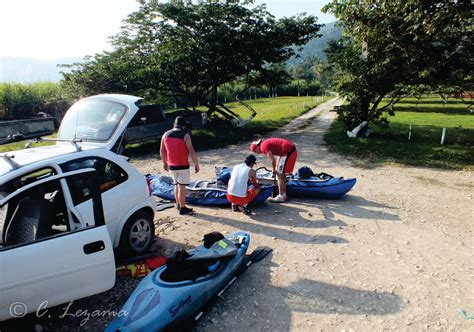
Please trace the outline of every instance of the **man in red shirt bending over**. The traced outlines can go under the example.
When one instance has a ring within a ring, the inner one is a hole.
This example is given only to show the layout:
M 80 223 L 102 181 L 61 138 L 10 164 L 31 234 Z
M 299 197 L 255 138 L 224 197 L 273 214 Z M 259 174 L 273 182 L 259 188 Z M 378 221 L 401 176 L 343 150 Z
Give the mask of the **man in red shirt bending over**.
M 277 175 L 278 183 L 279 195 L 271 199 L 272 202 L 278 202 L 276 203 L 287 201 L 286 188 L 286 174 L 291 174 L 294 168 L 297 156 L 297 152 L 295 144 L 288 140 L 277 138 L 269 138 L 265 140 L 259 140 L 252 143 L 250 147 L 252 152 L 265 154 L 270 160 L 272 164 L 273 173 Z
M 185 130 L 186 122 L 185 117 L 179 116 L 174 120 L 174 128 L 168 131 L 162 136 L 160 152 L 163 163 L 163 168 L 167 171 L 169 170 L 172 174 L 175 187 L 174 192 L 180 215 L 193 214 L 193 209 L 185 207 L 186 193 L 186 186 L 189 185 L 190 175 L 188 155 L 190 154 L 194 164 L 195 171 L 197 174 L 200 170 L 196 153 L 193 147 L 190 134 Z

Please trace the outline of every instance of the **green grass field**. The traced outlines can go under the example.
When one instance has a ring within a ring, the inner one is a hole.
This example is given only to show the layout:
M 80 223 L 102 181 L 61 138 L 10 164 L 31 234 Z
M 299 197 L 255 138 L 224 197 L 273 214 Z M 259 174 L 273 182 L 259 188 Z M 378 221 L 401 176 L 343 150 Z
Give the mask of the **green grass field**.
M 229 124 L 227 121 L 220 120 L 216 120 L 210 123 L 206 128 L 193 130 L 193 144 L 196 150 L 203 150 L 222 147 L 242 141 L 251 139 L 260 135 L 263 135 L 288 123 L 295 118 L 330 98 L 331 97 L 287 97 L 265 98 L 254 100 L 246 100 L 245 102 L 255 109 L 257 113 L 256 117 L 247 125 L 242 128 L 238 128 Z M 159 149 L 156 142 L 150 142 L 146 143 L 127 146 L 127 155 L 133 156 L 148 153 Z M 226 104 L 232 111 L 238 114 L 245 120 L 250 116 L 251 112 L 241 104 L 236 102 Z
M 364 162 L 377 163 L 393 162 L 398 164 L 445 168 L 450 169 L 474 169 L 474 113 L 470 112 L 466 103 L 456 99 L 450 99 L 445 107 L 441 99 L 430 98 L 424 99 L 416 106 L 417 100 L 407 98 L 394 106 L 395 116 L 386 115 L 390 123 L 389 128 L 383 128 L 372 127 L 373 131 L 370 138 L 363 138 L 349 139 L 344 132 L 341 122 L 335 122 L 325 137 L 330 149 L 345 155 L 353 156 Z M 446 127 L 446 134 L 444 144 L 440 145 L 442 129 Z M 411 139 L 408 140 L 410 124 L 411 126 Z
M 9 143 L 11 144 L 0 145 L 0 153 L 11 151 L 19 150 L 23 149 L 27 141 L 19 141 L 21 142 Z M 53 142 L 41 142 L 37 143 L 33 143 L 33 147 L 45 146 L 48 145 L 56 144 Z M 49 138 L 53 138 L 57 136 L 56 132 L 52 135 L 50 136 L 46 136 Z

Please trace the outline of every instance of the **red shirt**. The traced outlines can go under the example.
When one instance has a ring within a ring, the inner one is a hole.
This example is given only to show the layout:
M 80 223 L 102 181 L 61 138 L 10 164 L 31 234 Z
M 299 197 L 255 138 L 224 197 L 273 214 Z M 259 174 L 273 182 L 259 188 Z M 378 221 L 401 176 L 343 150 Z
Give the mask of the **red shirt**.
M 285 156 L 295 148 L 295 144 L 292 142 L 288 140 L 277 138 L 271 138 L 264 140 L 260 145 L 260 149 L 262 153 L 266 154 L 270 151 L 273 155 L 280 156 Z

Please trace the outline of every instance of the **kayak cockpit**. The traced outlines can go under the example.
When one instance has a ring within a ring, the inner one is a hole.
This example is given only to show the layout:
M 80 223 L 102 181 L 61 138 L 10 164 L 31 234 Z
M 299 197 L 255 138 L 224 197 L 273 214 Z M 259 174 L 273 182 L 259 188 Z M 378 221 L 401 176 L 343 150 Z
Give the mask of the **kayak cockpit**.
M 229 261 L 236 256 L 240 247 L 245 240 L 242 236 L 241 238 L 231 239 L 224 238 L 217 241 L 208 248 L 202 246 L 194 249 L 188 252 L 182 249 L 177 251 L 174 256 L 168 260 L 167 265 L 160 270 L 156 275 L 154 280 L 155 284 L 171 286 L 183 286 L 187 284 L 193 284 L 206 281 L 215 277 L 224 270 Z

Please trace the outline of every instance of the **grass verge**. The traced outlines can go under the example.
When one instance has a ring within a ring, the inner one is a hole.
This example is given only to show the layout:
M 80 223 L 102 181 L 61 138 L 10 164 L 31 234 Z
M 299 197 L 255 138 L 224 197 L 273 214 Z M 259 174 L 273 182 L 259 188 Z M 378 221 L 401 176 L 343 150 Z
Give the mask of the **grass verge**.
M 282 126 L 321 103 L 331 98 L 329 97 L 288 97 L 266 98 L 254 100 L 244 101 L 257 111 L 257 115 L 249 124 L 242 128 L 239 128 L 221 119 L 216 119 L 210 123 L 206 128 L 193 130 L 193 144 L 196 150 L 200 151 L 213 148 L 217 148 L 247 140 L 260 136 L 277 129 Z M 155 141 L 127 146 L 126 153 L 130 157 L 146 154 L 152 152 L 159 153 L 159 143 Z M 245 119 L 251 114 L 249 110 L 239 103 L 233 102 L 225 105 L 240 116 Z
M 3 145 L 0 145 L 0 153 L 2 153 L 10 151 L 14 151 L 24 149 L 25 145 L 28 141 L 21 141 L 19 142 L 11 143 Z M 37 147 L 51 145 L 55 144 L 55 142 L 40 142 L 38 143 L 34 143 L 33 147 Z M 50 136 L 45 136 L 48 138 L 54 138 L 58 135 L 55 132 L 54 134 Z
M 373 131 L 370 138 L 359 138 L 351 139 L 344 133 L 342 123 L 335 121 L 325 136 L 329 149 L 338 153 L 356 158 L 363 162 L 376 163 L 386 163 L 391 162 L 406 165 L 432 167 L 451 169 L 474 169 L 474 115 L 467 108 L 467 104 L 456 101 L 448 101 L 445 107 L 441 100 L 431 99 L 422 101 L 416 108 L 416 100 L 404 100 L 395 106 L 396 115 L 389 117 L 390 124 L 388 128 L 371 127 Z M 446 134 L 444 144 L 440 145 L 442 129 L 446 127 Z M 411 126 L 411 136 L 409 141 L 408 139 L 410 124 Z

